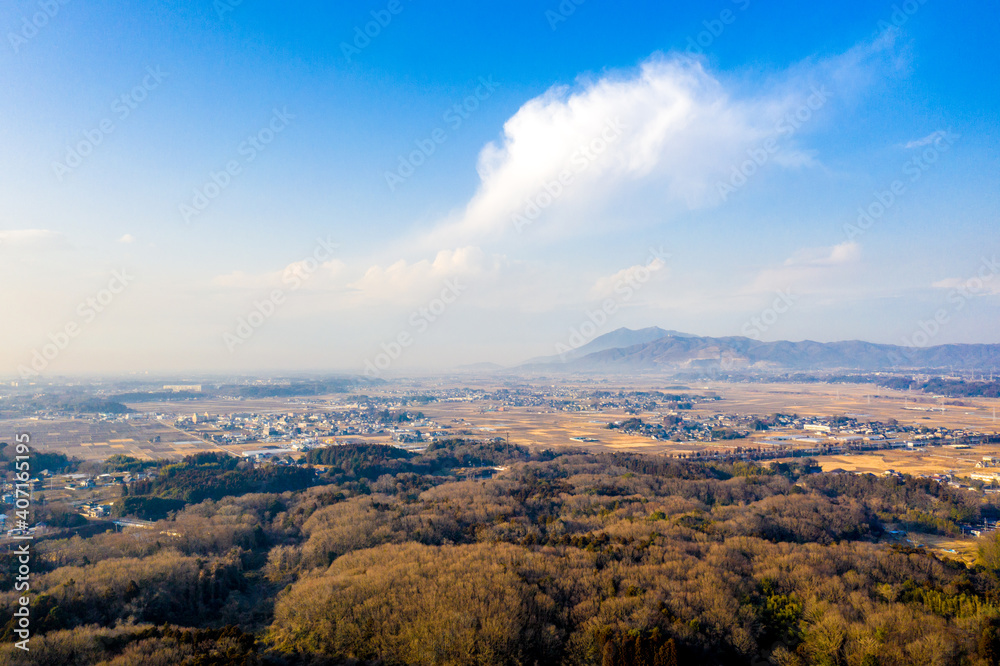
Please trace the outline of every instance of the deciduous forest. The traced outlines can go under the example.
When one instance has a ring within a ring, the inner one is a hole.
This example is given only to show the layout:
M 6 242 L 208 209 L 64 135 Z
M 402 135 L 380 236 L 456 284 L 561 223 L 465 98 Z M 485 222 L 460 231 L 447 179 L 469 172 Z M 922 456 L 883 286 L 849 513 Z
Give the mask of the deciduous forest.
M 349 445 L 311 451 L 307 467 L 255 466 L 211 454 L 190 457 L 123 491 L 134 509 L 159 499 L 164 516 L 153 528 L 68 536 L 57 529 L 34 544 L 31 657 L 12 646 L 15 557 L 5 552 L 0 583 L 1 663 L 74 664 L 531 664 L 600 665 L 757 664 L 849 666 L 1000 665 L 1000 544 L 995 536 L 982 537 L 976 565 L 888 542 L 890 528 L 952 535 L 960 522 L 1000 516 L 1000 506 L 979 494 L 921 479 L 824 474 L 811 464 L 703 463 L 629 454 L 539 451 L 504 444 L 455 440 L 433 444 L 421 455 L 383 446 Z

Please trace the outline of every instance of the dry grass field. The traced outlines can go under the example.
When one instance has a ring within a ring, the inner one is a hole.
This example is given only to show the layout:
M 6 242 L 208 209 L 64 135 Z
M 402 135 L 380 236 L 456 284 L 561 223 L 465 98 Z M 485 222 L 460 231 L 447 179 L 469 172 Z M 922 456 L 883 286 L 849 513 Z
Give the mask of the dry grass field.
M 607 423 L 624 418 L 623 414 L 588 412 L 541 411 L 535 407 L 511 407 L 501 411 L 483 411 L 484 403 L 452 402 L 439 402 L 420 408 L 427 416 L 458 431 L 463 430 L 482 437 L 509 437 L 511 442 L 528 446 L 625 449 L 637 451 L 659 452 L 663 443 L 607 429 Z M 594 439 L 598 442 L 573 441 L 574 437 Z M 453 423 L 453 419 L 462 419 L 462 423 Z
M 1000 472 L 1000 468 L 976 469 L 976 465 L 985 455 L 1000 459 L 1000 447 L 992 446 L 958 450 L 945 447 L 934 447 L 903 450 L 882 451 L 853 455 L 822 456 L 817 458 L 824 471 L 841 470 L 851 472 L 868 472 L 878 474 L 889 469 L 913 475 L 928 475 L 938 473 L 949 473 L 965 477 L 974 472 Z
M 61 420 L 18 419 L 0 422 L 0 441 L 11 441 L 15 433 L 26 432 L 30 434 L 32 446 L 41 450 L 62 452 L 70 456 L 86 460 L 102 460 L 114 454 L 130 455 L 142 459 L 165 458 L 178 458 L 191 453 L 215 447 L 176 429 L 168 423 L 151 420 L 122 421 L 117 423 L 107 422 L 92 422 L 83 419 Z

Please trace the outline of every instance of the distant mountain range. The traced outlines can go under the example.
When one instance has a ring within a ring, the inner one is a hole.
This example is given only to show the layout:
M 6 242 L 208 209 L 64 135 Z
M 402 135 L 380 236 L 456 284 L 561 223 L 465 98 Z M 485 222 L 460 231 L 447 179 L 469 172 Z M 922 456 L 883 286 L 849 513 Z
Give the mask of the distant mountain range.
M 716 338 L 699 336 L 653 327 L 636 330 L 620 328 L 559 355 L 533 358 L 513 370 L 531 372 L 647 372 L 712 370 L 735 371 L 784 371 L 849 370 L 872 371 L 899 369 L 970 369 L 983 370 L 1000 369 L 1000 344 L 950 344 L 919 348 L 855 341 L 823 343 L 811 341 L 792 342 L 788 341 L 765 342 L 738 336 Z
M 669 336 L 680 338 L 695 338 L 695 336 L 672 330 L 667 330 L 657 327 L 649 327 L 637 330 L 628 329 L 623 327 L 602 335 L 587 343 L 575 348 L 570 349 L 563 354 L 529 359 L 524 365 L 559 363 L 564 363 L 582 358 L 595 353 L 613 349 L 619 349 L 656 341 Z

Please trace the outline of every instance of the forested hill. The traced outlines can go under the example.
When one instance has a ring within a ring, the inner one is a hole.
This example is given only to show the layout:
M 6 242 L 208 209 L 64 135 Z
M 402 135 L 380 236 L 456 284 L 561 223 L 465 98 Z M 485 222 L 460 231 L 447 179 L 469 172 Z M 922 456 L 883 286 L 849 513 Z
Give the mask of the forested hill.
M 809 461 L 764 467 L 742 462 L 705 464 L 640 455 L 531 451 L 502 443 L 450 441 L 417 455 L 376 446 L 342 446 L 311 453 L 318 473 L 293 479 L 299 490 L 267 485 L 291 480 L 262 470 L 251 491 L 231 481 L 240 468 L 218 458 L 190 459 L 131 495 L 173 499 L 179 508 L 151 529 L 37 541 L 32 566 L 32 651 L 28 662 L 11 643 L 13 623 L 4 626 L 0 663 L 60 664 L 538 664 L 595 665 L 756 664 L 905 665 L 1000 664 L 1000 548 L 994 536 L 984 538 L 977 566 L 886 543 L 889 529 L 954 534 L 960 522 L 1000 517 L 1000 506 L 978 493 L 919 480 L 818 473 Z M 0 590 L 0 617 L 11 618 L 19 593 L 12 592 L 16 558 L 6 553 Z

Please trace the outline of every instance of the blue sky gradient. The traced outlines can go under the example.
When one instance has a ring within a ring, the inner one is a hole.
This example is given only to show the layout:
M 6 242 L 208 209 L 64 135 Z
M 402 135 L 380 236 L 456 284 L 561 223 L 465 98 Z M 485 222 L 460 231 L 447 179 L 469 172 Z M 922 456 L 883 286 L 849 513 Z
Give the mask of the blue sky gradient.
M 383 372 L 404 372 L 487 360 L 508 364 L 553 352 L 610 297 L 619 307 L 592 334 L 652 324 L 707 335 L 753 334 L 763 339 L 863 339 L 900 344 L 944 308 L 948 319 L 925 343 L 997 342 L 1000 278 L 993 274 L 999 208 L 997 11 L 981 3 L 766 3 L 755 0 L 684 3 L 521 2 L 487 3 L 354 2 L 281 4 L 256 1 L 99 3 L 16 0 L 0 8 L 0 137 L 6 147 L 0 166 L 0 304 L 10 325 L 0 332 L 0 375 L 28 377 L 85 372 L 360 370 L 403 333 L 413 338 Z M 607 123 L 623 116 L 625 126 L 531 224 L 518 230 L 513 220 Z M 135 277 L 92 321 L 82 321 L 79 304 L 101 293 L 116 269 Z M 726 193 L 719 186 L 769 139 L 775 148 L 741 185 Z M 870 228 L 850 231 L 859 214 L 896 182 L 903 187 Z M 764 331 L 747 327 L 786 288 L 796 304 Z M 419 311 L 439 297 L 448 279 L 463 284 L 460 295 L 424 328 Z M 277 289 L 283 301 L 244 337 L 236 329 Z M 387 183 L 419 146 L 434 146 L 409 175 Z M 212 182 L 227 181 L 202 212 L 184 214 Z M 80 329 L 63 348 L 51 340 L 75 322 Z M 805 108 L 809 116 L 788 131 L 787 116 Z M 59 347 L 56 354 L 30 365 L 47 344 Z M 367 26 L 374 35 L 367 44 L 353 41 Z M 89 153 L 67 168 L 81 142 Z M 652 267 L 648 282 L 631 279 Z M 651 260 L 650 247 L 670 256 Z M 338 244 L 329 253 L 317 239 Z

